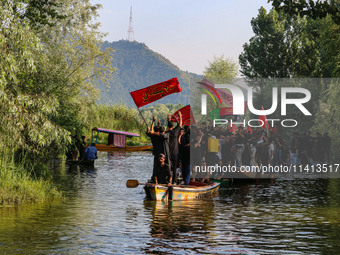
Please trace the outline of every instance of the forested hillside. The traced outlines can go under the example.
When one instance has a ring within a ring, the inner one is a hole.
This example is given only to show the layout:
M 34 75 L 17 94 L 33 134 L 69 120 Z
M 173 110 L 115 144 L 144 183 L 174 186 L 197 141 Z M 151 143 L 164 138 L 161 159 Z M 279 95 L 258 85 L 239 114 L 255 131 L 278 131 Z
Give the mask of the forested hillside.
M 183 90 L 180 94 L 174 94 L 162 99 L 158 103 L 167 104 L 165 103 L 179 104 L 177 103 L 188 104 L 189 102 L 189 85 L 199 81 L 202 77 L 196 74 L 181 71 L 178 67 L 173 64 L 167 59 L 161 55 L 149 49 L 144 43 L 132 42 L 122 40 L 115 42 L 104 42 L 102 46 L 102 50 L 109 48 L 115 49 L 113 56 L 112 65 L 116 68 L 116 72 L 109 83 L 109 87 L 105 86 L 100 81 L 98 87 L 101 91 L 101 98 L 99 103 L 112 104 L 122 103 L 128 106 L 134 106 L 134 103 L 129 93 L 129 92 L 155 84 L 172 78 L 177 77 Z

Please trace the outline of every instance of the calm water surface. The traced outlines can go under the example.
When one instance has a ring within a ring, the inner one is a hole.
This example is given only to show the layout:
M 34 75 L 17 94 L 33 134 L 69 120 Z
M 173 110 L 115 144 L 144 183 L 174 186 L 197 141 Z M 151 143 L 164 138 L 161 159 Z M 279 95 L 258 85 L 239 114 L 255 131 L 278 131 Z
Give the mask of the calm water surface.
M 168 203 L 145 201 L 142 187 L 127 189 L 125 185 L 127 179 L 147 180 L 151 172 L 153 159 L 151 154 L 147 152 L 121 153 L 110 153 L 102 152 L 99 156 L 94 168 L 74 167 L 56 167 L 57 182 L 65 189 L 66 200 L 49 203 L 0 209 L 0 254 L 340 254 L 340 180 L 277 180 L 273 183 L 243 184 L 234 185 L 220 191 L 220 195 L 210 201 L 180 202 L 172 202 Z

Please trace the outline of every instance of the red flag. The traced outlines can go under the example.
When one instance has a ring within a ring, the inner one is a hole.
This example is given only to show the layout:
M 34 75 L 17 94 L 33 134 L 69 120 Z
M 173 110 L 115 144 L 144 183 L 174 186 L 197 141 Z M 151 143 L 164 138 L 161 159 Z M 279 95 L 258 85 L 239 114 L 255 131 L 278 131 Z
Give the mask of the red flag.
M 259 125 L 262 125 L 261 127 L 263 128 L 261 129 L 269 129 L 269 124 L 267 120 L 266 115 L 260 115 L 259 118 Z M 263 110 L 263 107 L 260 109 Z
M 182 115 L 182 125 L 187 125 L 187 126 L 191 125 L 195 125 L 196 123 L 194 119 L 190 105 L 188 105 L 180 109 L 173 114 L 177 120 L 178 121 L 179 121 L 179 117 L 178 112 L 180 111 Z
M 233 133 L 234 135 L 236 133 L 237 129 L 235 124 L 231 125 L 231 122 L 229 122 L 229 132 Z
M 131 92 L 130 93 L 135 103 L 138 108 L 153 102 L 173 93 L 178 93 L 182 91 L 181 87 L 179 85 L 177 78 L 172 78 L 172 79 L 138 90 Z
M 250 133 L 251 135 L 253 132 L 250 126 L 248 126 L 248 130 Z
M 272 132 L 276 134 L 277 130 L 277 127 L 276 124 L 272 130 Z
M 206 79 L 203 79 L 200 83 L 202 87 L 207 89 L 218 97 L 219 100 L 222 106 L 222 101 L 226 104 L 230 106 L 233 106 L 233 98 L 232 94 L 223 89 L 217 88 L 215 88 L 215 86 L 213 83 Z

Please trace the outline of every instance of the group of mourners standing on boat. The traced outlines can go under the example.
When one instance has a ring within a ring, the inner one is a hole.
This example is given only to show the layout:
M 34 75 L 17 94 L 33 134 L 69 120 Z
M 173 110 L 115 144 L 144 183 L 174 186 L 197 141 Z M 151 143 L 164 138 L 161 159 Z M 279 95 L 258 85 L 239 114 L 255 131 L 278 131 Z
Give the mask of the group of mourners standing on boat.
M 95 147 L 95 142 L 90 145 L 86 142 L 86 138 L 85 136 L 81 136 L 81 140 L 77 135 L 74 135 L 71 143 L 66 155 L 67 156 L 67 160 L 74 161 L 88 161 L 93 160 L 97 158 L 97 150 Z
M 331 162 L 331 139 L 328 135 L 327 131 L 323 134 L 316 132 L 314 137 L 311 131 L 300 133 L 295 132 L 291 134 L 289 141 L 284 137 L 276 132 L 276 130 L 265 130 L 261 128 L 246 128 L 241 126 L 232 131 L 217 127 L 209 126 L 205 123 L 201 123 L 200 127 L 192 126 L 192 148 L 193 152 L 192 164 L 197 166 L 206 165 L 222 165 L 226 166 L 230 165 L 238 167 L 244 166 L 269 165 L 275 166 L 282 165 L 311 164 L 314 162 Z
M 167 118 L 167 127 L 162 126 L 159 120 L 155 126 L 156 119 L 154 115 L 151 126 L 147 128 L 147 135 L 150 137 L 153 147 L 154 162 L 153 167 L 152 182 L 159 184 L 166 184 L 170 186 L 178 183 L 177 176 L 177 170 L 180 166 L 182 170 L 182 176 L 184 184 L 188 186 L 190 179 L 190 126 L 185 126 L 182 129 L 182 115 L 179 111 L 179 121 L 173 116 L 174 121 L 172 121 L 170 114 Z
M 292 133 L 289 141 L 274 130 L 265 130 L 261 128 L 248 129 L 240 126 L 234 131 L 227 130 L 221 127 L 214 127 L 203 122 L 200 126 L 192 125 L 190 130 L 190 126 L 186 126 L 182 127 L 182 116 L 179 112 L 179 119 L 172 123 L 170 115 L 168 116 L 167 127 L 161 126 L 160 121 L 155 125 L 156 120 L 154 116 L 151 126 L 147 128 L 147 134 L 151 139 L 153 147 L 154 162 L 153 167 L 152 182 L 160 184 L 182 184 L 189 185 L 191 174 L 194 173 L 195 166 L 212 166 L 216 165 L 225 166 L 237 166 L 235 167 L 248 166 L 269 165 L 275 166 L 282 165 L 311 164 L 314 162 L 331 162 L 331 139 L 325 131 L 323 135 L 318 132 L 313 136 L 311 132 L 301 133 Z M 183 183 L 177 181 L 177 169 L 181 169 Z M 190 164 L 190 142 L 193 157 Z

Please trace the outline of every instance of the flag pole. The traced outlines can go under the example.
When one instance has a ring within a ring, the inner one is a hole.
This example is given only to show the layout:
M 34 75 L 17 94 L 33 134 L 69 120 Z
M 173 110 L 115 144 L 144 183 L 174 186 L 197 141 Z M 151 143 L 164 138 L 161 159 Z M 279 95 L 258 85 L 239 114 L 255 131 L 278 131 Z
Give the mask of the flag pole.
M 139 108 L 137 107 L 138 110 L 146 126 L 148 127 L 147 123 Z

